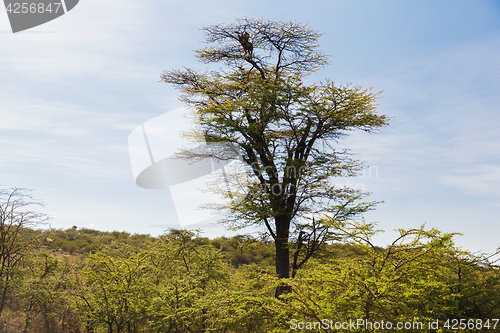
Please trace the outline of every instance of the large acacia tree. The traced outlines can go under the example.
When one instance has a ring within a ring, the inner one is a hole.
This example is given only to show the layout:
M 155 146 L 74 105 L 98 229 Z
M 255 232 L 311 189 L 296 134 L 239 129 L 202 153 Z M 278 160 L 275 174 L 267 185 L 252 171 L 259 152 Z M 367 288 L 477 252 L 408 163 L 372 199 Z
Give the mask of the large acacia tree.
M 302 24 L 291 22 L 278 22 L 243 18 L 232 24 L 220 24 L 203 28 L 209 47 L 196 51 L 199 61 L 208 64 L 218 63 L 226 66 L 218 70 L 202 72 L 191 69 L 165 71 L 161 77 L 163 81 L 174 85 L 183 93 L 181 99 L 196 112 L 206 141 L 211 147 L 209 152 L 197 156 L 228 159 L 228 145 L 236 147 L 247 167 L 248 192 L 244 199 L 228 194 L 228 205 L 217 207 L 230 213 L 225 221 L 235 228 L 261 224 L 276 244 L 276 272 L 279 278 L 289 278 L 291 268 L 293 277 L 298 269 L 318 250 L 319 246 L 336 234 L 329 221 L 346 221 L 372 208 L 375 202 L 360 202 L 364 194 L 348 187 L 337 187 L 331 181 L 333 177 L 356 175 L 362 166 L 358 161 L 353 160 L 347 150 L 340 147 L 337 142 L 349 131 L 359 129 L 370 133 L 387 124 L 387 117 L 376 113 L 377 92 L 357 86 L 341 86 L 329 81 L 306 85 L 304 78 L 327 64 L 327 58 L 318 48 L 319 33 Z M 291 259 L 290 253 L 293 243 L 295 248 Z M 320 218 L 326 214 L 329 218 Z

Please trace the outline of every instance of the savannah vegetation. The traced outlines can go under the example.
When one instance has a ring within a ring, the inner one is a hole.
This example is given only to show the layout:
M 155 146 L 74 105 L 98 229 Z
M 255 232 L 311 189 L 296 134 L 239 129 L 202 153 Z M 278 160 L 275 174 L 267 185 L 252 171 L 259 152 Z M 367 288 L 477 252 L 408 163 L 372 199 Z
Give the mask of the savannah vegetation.
M 275 253 L 273 240 L 246 235 L 208 239 L 197 231 L 172 229 L 157 237 L 115 231 L 107 232 L 75 227 L 68 229 L 37 229 L 32 223 L 45 218 L 28 210 L 31 199 L 20 189 L 2 191 L 0 230 L 3 266 L 0 283 L 3 306 L 0 316 L 0 332 L 64 332 L 97 333 L 180 332 L 269 332 L 322 331 L 291 329 L 291 321 L 316 322 L 326 319 L 338 322 L 360 319 L 371 321 L 445 321 L 452 318 L 489 322 L 492 328 L 481 331 L 493 332 L 494 319 L 500 318 L 500 269 L 486 257 L 474 255 L 456 247 L 452 241 L 456 235 L 422 227 L 399 231 L 399 237 L 386 247 L 375 246 L 371 240 L 377 232 L 374 225 L 363 221 L 344 223 L 335 226 L 340 237 L 335 241 L 325 243 L 317 255 L 306 263 L 293 279 L 279 279 L 274 271 Z M 276 287 L 285 283 L 290 291 L 276 298 Z M 362 326 L 353 332 L 381 332 L 385 330 L 366 330 Z M 7 194 L 16 194 L 15 200 L 5 201 Z M 453 332 L 467 332 L 473 330 L 464 329 Z

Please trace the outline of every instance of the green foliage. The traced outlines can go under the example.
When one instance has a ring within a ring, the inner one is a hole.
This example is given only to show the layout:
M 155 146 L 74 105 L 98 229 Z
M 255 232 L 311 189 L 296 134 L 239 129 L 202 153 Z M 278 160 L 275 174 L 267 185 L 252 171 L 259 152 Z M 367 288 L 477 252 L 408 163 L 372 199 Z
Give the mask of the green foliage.
M 400 236 L 386 247 L 375 246 L 371 240 L 377 232 L 374 225 L 333 216 L 318 222 L 332 230 L 330 239 L 317 248 L 320 255 L 302 264 L 308 269 L 299 270 L 294 279 L 280 279 L 273 273 L 274 243 L 247 235 L 209 239 L 191 231 L 173 229 L 159 237 L 73 228 L 45 231 L 26 228 L 18 219 L 4 215 L 0 248 L 5 252 L 2 259 L 5 266 L 1 272 L 4 308 L 0 322 L 0 332 L 50 333 L 229 332 L 297 332 L 291 325 L 293 319 L 304 322 L 320 322 L 324 319 L 340 322 L 361 319 L 373 322 L 426 322 L 440 320 L 442 324 L 449 318 L 492 320 L 500 317 L 500 268 L 483 256 L 475 256 L 454 247 L 453 234 L 425 228 L 398 230 Z M 275 299 L 276 288 L 290 291 Z M 359 332 L 375 332 L 384 330 L 358 328 Z M 296 250 L 301 246 L 300 235 L 295 241 Z M 19 218 L 38 217 L 27 212 Z
M 271 269 L 274 265 L 274 249 L 271 243 L 264 240 L 260 240 L 248 235 L 238 235 L 231 238 L 222 237 L 211 240 L 210 244 L 216 248 L 221 250 L 236 269 L 242 265 L 259 264 L 259 266 Z
M 340 258 L 332 259 L 328 263 L 311 267 L 310 271 L 304 273 L 292 284 L 294 292 L 290 296 L 295 311 L 294 316 L 315 320 L 322 318 L 329 318 L 338 321 L 348 321 L 354 317 L 370 321 L 400 321 L 442 319 L 446 307 L 441 306 L 450 298 L 454 298 L 454 294 L 447 292 L 447 259 L 457 253 L 451 241 L 453 234 L 443 234 L 434 229 L 426 231 L 423 227 L 419 229 L 399 230 L 400 235 L 391 245 L 383 249 L 375 247 L 370 241 L 375 232 L 371 224 L 350 224 L 338 226 L 338 230 L 344 233 L 346 239 L 356 244 L 362 253 L 354 258 Z
M 74 299 L 74 292 L 78 289 L 76 273 L 77 266 L 66 257 L 60 258 L 53 257 L 50 253 L 39 252 L 28 258 L 24 263 L 22 272 L 23 276 L 21 284 L 16 287 L 16 295 L 20 300 L 19 305 L 25 314 L 25 329 L 33 329 L 39 332 L 49 333 L 61 331 L 71 331 L 70 327 L 74 327 L 80 325 L 80 314 Z
M 86 306 L 85 310 L 86 326 L 94 328 L 105 327 L 108 333 L 121 332 L 127 328 L 129 332 L 133 332 L 139 325 L 144 316 L 151 297 L 150 279 L 147 273 L 148 267 L 146 262 L 147 254 L 141 254 L 135 255 L 127 259 L 112 257 L 105 254 L 96 254 L 89 257 L 88 264 L 81 273 L 83 285 L 80 295 Z
M 289 283 L 293 291 L 286 296 L 288 302 L 281 307 L 288 316 L 303 322 L 320 322 L 324 319 L 340 322 L 362 319 L 368 322 L 426 322 L 439 320 L 443 323 L 450 318 L 477 319 L 493 319 L 498 317 L 500 313 L 498 309 L 499 299 L 498 295 L 499 269 L 491 265 L 485 265 L 466 252 L 457 249 L 452 242 L 453 233 L 443 233 L 435 229 L 425 230 L 423 226 L 419 229 L 399 230 L 399 237 L 391 244 L 383 249 L 372 245 L 372 237 L 376 232 L 372 224 L 354 223 L 344 223 L 336 226 L 337 230 L 344 236 L 344 240 L 356 246 L 359 255 L 337 256 L 321 263 L 314 261 L 309 263 L 309 267 Z M 363 326 L 353 332 L 386 332 L 382 329 L 368 330 Z M 461 271 L 460 277 L 454 275 Z M 423 331 L 417 329 L 409 331 Z
M 339 223 L 335 224 L 337 242 L 325 245 L 321 256 L 306 263 L 306 269 L 300 271 L 294 279 L 278 279 L 273 272 L 273 244 L 250 236 L 223 237 L 210 240 L 191 231 L 173 230 L 157 238 L 146 236 L 72 229 L 51 232 L 50 237 L 38 230 L 22 229 L 23 235 L 34 244 L 39 240 L 39 247 L 23 258 L 16 271 L 16 284 L 12 286 L 10 300 L 3 315 L 4 331 L 21 332 L 129 333 L 154 332 L 297 332 L 289 327 L 292 319 L 311 322 L 327 319 L 338 321 L 361 319 L 376 321 L 423 321 L 453 318 L 476 319 L 491 319 L 500 317 L 500 269 L 483 258 L 458 250 L 453 244 L 453 234 L 421 228 L 399 231 L 400 236 L 390 245 L 381 248 L 372 244 L 372 238 L 377 232 L 371 224 L 348 222 Z M 92 254 L 65 254 L 46 246 L 44 238 L 80 240 L 88 236 L 91 244 L 100 244 Z M 281 300 L 274 298 L 277 286 L 290 287 L 291 291 Z
M 496 296 L 500 294 L 500 271 L 498 266 L 492 264 L 487 260 L 481 256 L 461 255 L 449 259 L 449 287 L 453 296 L 449 301 L 447 305 L 445 314 L 447 318 L 465 318 L 469 319 L 482 318 L 500 318 L 500 298 Z
M 193 239 L 194 233 L 181 230 L 172 230 L 169 234 L 161 237 L 152 244 L 149 254 L 152 270 L 151 279 L 155 286 L 155 294 L 151 301 L 149 309 L 150 318 L 149 323 L 150 327 L 157 331 L 174 332 L 186 332 L 208 330 L 218 325 L 212 312 L 217 311 L 213 303 L 214 299 L 213 295 L 217 289 L 226 288 L 226 282 L 229 276 L 229 266 L 221 251 L 207 244 L 197 244 Z

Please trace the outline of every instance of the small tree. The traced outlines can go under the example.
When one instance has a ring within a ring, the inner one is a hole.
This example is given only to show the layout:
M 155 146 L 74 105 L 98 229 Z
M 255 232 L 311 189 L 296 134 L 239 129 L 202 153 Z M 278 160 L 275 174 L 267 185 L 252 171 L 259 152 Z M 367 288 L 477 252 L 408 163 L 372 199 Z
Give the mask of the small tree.
M 242 201 L 233 193 L 227 193 L 228 204 L 214 207 L 230 212 L 230 216 L 225 222 L 236 228 L 252 225 L 262 225 L 275 242 L 276 254 L 276 273 L 279 278 L 290 278 L 290 240 L 295 240 L 297 244 L 293 267 L 295 272 L 317 251 L 321 244 L 333 236 L 330 224 L 323 223 L 318 214 L 326 214 L 339 221 L 349 220 L 373 207 L 374 203 L 357 202 L 364 194 L 346 187 L 336 187 L 330 181 L 332 177 L 354 176 L 362 164 L 350 158 L 349 152 L 334 145 L 351 130 L 360 129 L 369 133 L 387 124 L 387 117 L 375 113 L 378 93 L 356 86 L 338 86 L 329 81 L 306 85 L 302 79 L 326 64 L 328 58 L 319 51 L 317 41 L 321 34 L 303 25 L 293 22 L 276 22 L 244 18 L 230 25 L 216 25 L 204 28 L 207 41 L 213 46 L 196 51 L 199 59 L 205 63 L 223 63 L 228 69 L 204 74 L 191 69 L 166 71 L 161 76 L 163 81 L 174 85 L 183 92 L 181 99 L 196 110 L 209 150 L 201 154 L 185 153 L 188 158 L 212 157 L 221 160 L 235 156 L 228 153 L 228 145 L 236 146 L 247 168 L 248 192 Z
M 222 290 L 226 290 L 229 277 L 229 265 L 222 252 L 196 238 L 194 232 L 183 230 L 171 229 L 169 234 L 161 236 L 157 241 L 152 244 L 149 254 L 152 273 L 150 280 L 154 285 L 154 293 L 147 311 L 150 316 L 149 325 L 150 331 L 161 332 L 203 332 L 222 331 L 217 303 L 221 301 L 218 293 Z
M 76 272 L 78 267 L 69 261 L 67 257 L 58 259 L 52 255 L 42 251 L 32 254 L 23 261 L 23 265 L 24 271 L 22 280 L 18 282 L 17 291 L 17 296 L 21 298 L 21 308 L 26 313 L 25 328 L 25 332 L 29 328 L 38 332 L 48 333 L 61 332 L 74 332 L 80 324 L 80 318 L 76 304 L 72 296 L 73 291 L 77 288 L 76 281 Z
M 449 270 L 451 271 L 449 279 L 449 288 L 454 296 L 447 305 L 446 310 L 446 318 L 489 319 L 499 318 L 500 314 L 500 267 L 487 260 L 499 252 L 489 256 L 490 257 L 476 256 L 468 253 L 457 255 L 450 259 Z
M 0 189 L 0 317 L 8 300 L 10 288 L 15 277 L 15 270 L 19 265 L 22 259 L 29 253 L 30 245 L 30 240 L 23 235 L 23 228 L 35 226 L 44 221 L 48 218 L 46 214 L 30 211 L 27 207 L 41 204 L 34 201 L 32 197 L 26 189 L 15 188 L 11 189 Z
M 147 256 L 143 253 L 126 258 L 114 258 L 103 253 L 89 256 L 89 265 L 81 272 L 86 283 L 82 288 L 81 298 L 86 312 L 87 328 L 98 327 L 105 328 L 108 333 L 137 332 L 142 320 L 150 298 L 150 284 L 147 274 Z

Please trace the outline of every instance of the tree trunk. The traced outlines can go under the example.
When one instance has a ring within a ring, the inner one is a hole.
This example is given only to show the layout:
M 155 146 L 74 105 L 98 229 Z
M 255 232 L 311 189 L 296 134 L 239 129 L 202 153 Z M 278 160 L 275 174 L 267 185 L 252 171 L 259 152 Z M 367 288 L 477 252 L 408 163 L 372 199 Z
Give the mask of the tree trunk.
M 288 279 L 290 275 L 289 256 L 289 246 L 288 242 L 289 234 L 289 229 L 290 221 L 284 218 L 278 219 L 277 217 L 276 222 L 276 230 L 275 247 L 276 259 L 275 264 L 277 277 L 280 279 Z M 281 285 L 276 288 L 275 297 L 278 298 L 284 293 L 291 291 L 290 287 L 286 285 Z
M 5 306 L 7 296 L 7 292 L 9 281 L 9 276 L 7 275 L 4 282 L 3 287 L 0 303 L 0 318 L 2 314 Z

